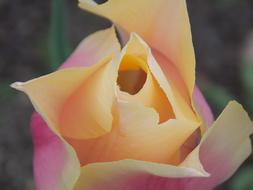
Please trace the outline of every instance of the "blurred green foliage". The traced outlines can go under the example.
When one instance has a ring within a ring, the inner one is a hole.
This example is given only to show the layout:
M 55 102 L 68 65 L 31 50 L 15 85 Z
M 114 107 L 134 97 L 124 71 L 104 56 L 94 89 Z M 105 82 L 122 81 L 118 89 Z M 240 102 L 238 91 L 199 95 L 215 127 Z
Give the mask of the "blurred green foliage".
M 244 168 L 238 172 L 234 178 L 234 179 L 231 183 L 231 190 L 252 190 L 253 188 L 253 181 L 252 183 L 253 177 L 253 166 L 244 167 Z
M 7 82 L 5 81 L 1 83 L 0 84 L 0 100 L 7 100 L 12 98 L 12 96 L 13 98 L 15 94 L 13 90 L 13 89 L 10 88 L 10 86 L 11 82 Z
M 218 7 L 226 9 L 227 8 L 230 6 L 232 6 L 236 4 L 243 3 L 244 0 L 215 0 L 215 2 Z
M 206 80 L 203 79 L 199 84 L 202 91 L 209 104 L 213 106 L 212 108 L 213 108 L 214 113 L 220 113 L 224 108 L 227 104 L 228 102 L 235 99 L 233 95 L 228 92 L 224 87 L 219 85 L 216 83 Z
M 252 119 L 253 117 L 253 60 L 252 62 L 244 61 L 241 66 L 241 70 L 240 74 L 243 87 L 243 89 L 244 93 L 243 93 L 245 101 L 245 104 L 249 112 L 249 116 L 250 115 Z
M 0 102 L 2 103 L 7 102 L 14 98 L 16 93 L 15 93 L 13 89 L 10 88 L 10 86 L 11 82 L 5 81 L 4 81 L 0 83 Z M 3 117 L 4 116 L 0 115 L 0 128 L 3 124 L 2 123 Z
M 49 40 L 49 49 L 50 67 L 52 71 L 56 70 L 64 61 L 70 54 L 71 53 L 71 49 L 67 35 L 67 11 L 66 4 L 65 0 L 52 0 L 51 17 L 50 23 Z

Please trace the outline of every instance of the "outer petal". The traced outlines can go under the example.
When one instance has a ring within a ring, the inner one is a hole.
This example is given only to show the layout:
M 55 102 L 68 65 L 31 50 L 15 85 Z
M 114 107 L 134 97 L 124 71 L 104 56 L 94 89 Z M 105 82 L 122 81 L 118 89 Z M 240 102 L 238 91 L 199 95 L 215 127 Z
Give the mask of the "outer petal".
M 239 104 L 235 102 L 231 102 L 206 134 L 201 143 L 185 160 L 183 163 L 176 167 L 176 166 L 165 165 L 133 160 L 125 160 L 107 163 L 91 164 L 84 167 L 82 169 L 81 175 L 77 183 L 75 190 L 87 189 L 88 190 L 96 190 L 94 189 L 105 190 L 117 189 L 126 190 L 140 190 L 138 189 L 153 190 L 210 190 L 231 176 L 240 165 L 249 155 L 251 151 L 249 136 L 253 131 L 253 127 L 252 123 L 245 112 Z M 204 167 L 211 175 L 209 178 L 202 168 L 202 163 Z
M 201 117 L 203 121 L 203 126 L 204 124 L 206 129 L 207 128 L 211 126 L 214 120 L 214 118 L 211 110 L 208 104 L 205 99 L 200 90 L 196 85 L 193 92 L 193 102 L 196 109 L 198 113 Z
M 75 190 L 110 190 L 114 189 L 127 190 L 141 190 L 139 189 L 148 190 L 189 190 L 187 189 L 177 187 L 182 187 L 180 183 L 183 177 L 205 177 L 209 176 L 204 172 L 191 168 L 179 167 L 168 165 L 154 163 L 134 160 L 123 160 L 107 163 L 100 163 L 88 165 L 82 168 L 82 172 L 80 177 L 76 185 Z M 166 188 L 165 184 L 169 181 L 170 188 Z M 171 179 L 167 178 L 171 176 Z
M 128 32 L 135 32 L 143 38 L 152 48 L 157 50 L 173 63 L 174 63 L 180 72 L 190 94 L 192 93 L 194 85 L 195 61 L 194 52 L 192 44 L 191 32 L 188 17 L 187 9 L 185 0 L 156 0 L 158 1 L 150 0 L 109 0 L 102 4 L 97 4 L 92 0 L 79 0 L 81 8 L 90 11 L 94 13 L 108 18 Z
M 34 112 L 31 123 L 34 145 L 34 175 L 36 183 L 36 189 L 41 190 L 72 190 L 80 172 L 80 164 L 73 149 L 62 138 L 57 136 L 47 125 L 41 117 L 36 113 Z M 83 40 L 75 51 L 70 57 L 62 66 L 61 68 L 85 66 L 92 65 L 108 57 L 108 58 L 120 51 L 120 46 L 117 40 L 114 28 L 112 28 L 100 31 L 93 34 Z
M 34 174 L 36 185 L 36 190 L 69 190 L 73 189 L 75 182 L 78 178 L 80 171 L 80 165 L 75 153 L 71 147 L 56 135 L 48 128 L 46 124 L 38 114 L 34 112 L 32 119 L 31 125 L 34 144 L 34 157 L 33 161 L 34 167 Z
M 191 180 L 188 184 L 189 190 L 200 190 L 204 189 L 209 190 L 228 179 L 238 168 L 246 158 L 250 155 L 251 151 L 251 145 L 249 136 L 253 133 L 253 124 L 250 120 L 247 114 L 243 109 L 241 105 L 233 101 L 228 104 L 228 105 L 219 117 L 209 129 L 203 138 L 201 143 L 198 148 L 200 149 L 200 159 L 206 171 L 208 171 L 211 175 L 211 177 L 206 179 L 195 179 Z
M 45 76 L 23 83 L 14 83 L 13 87 L 26 93 L 31 100 L 35 108 L 43 117 L 51 129 L 56 133 L 61 133 L 61 135 L 74 138 L 93 138 L 104 134 L 110 130 L 112 126 L 112 116 L 111 112 L 114 96 L 114 83 L 117 72 L 113 73 L 113 69 L 110 69 L 110 65 L 105 62 L 100 63 L 88 68 L 74 68 L 61 70 Z M 99 95 L 103 93 L 103 97 Z
M 113 56 L 120 51 L 120 45 L 118 41 L 116 36 L 114 27 L 111 27 L 111 28 L 99 31 L 90 35 L 83 40 L 76 49 L 60 68 L 60 69 L 72 67 L 79 67 L 84 66 L 86 67 L 94 64 L 99 62 L 105 58 L 106 57 L 111 57 Z

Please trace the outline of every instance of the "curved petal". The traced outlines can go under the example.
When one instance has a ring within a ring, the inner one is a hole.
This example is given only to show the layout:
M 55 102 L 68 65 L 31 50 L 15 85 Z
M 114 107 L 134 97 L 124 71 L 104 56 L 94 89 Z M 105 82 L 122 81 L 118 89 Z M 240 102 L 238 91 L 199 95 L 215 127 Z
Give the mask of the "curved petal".
M 249 136 L 253 133 L 253 124 L 250 120 L 247 114 L 244 110 L 241 105 L 234 101 L 229 103 L 219 117 L 208 130 L 204 136 L 200 145 L 195 149 L 199 149 L 199 156 L 205 170 L 211 174 L 210 178 L 206 179 L 191 179 L 188 183 L 189 190 L 200 190 L 204 189 L 209 190 L 213 189 L 216 186 L 228 179 L 232 175 L 251 153 L 251 145 Z
M 35 108 L 43 117 L 49 126 L 55 133 L 59 133 L 63 136 L 74 138 L 93 138 L 109 132 L 112 126 L 112 116 L 111 112 L 114 96 L 114 82 L 116 79 L 117 71 L 113 70 L 107 60 L 87 68 L 73 68 L 60 70 L 48 75 L 23 83 L 18 82 L 13 84 L 13 87 L 26 93 L 32 102 Z M 103 93 L 103 97 L 99 95 Z
M 214 118 L 211 110 L 208 104 L 205 99 L 200 90 L 196 85 L 193 92 L 193 102 L 196 109 L 198 113 L 201 117 L 203 121 L 203 125 L 205 126 L 205 130 L 206 129 L 211 126 L 214 120 Z
M 37 190 L 72 190 L 80 174 L 80 167 L 79 162 L 72 148 L 49 129 L 46 124 L 40 116 L 35 112 L 32 117 L 31 123 L 32 133 L 34 145 L 34 157 L 33 161 L 34 169 L 34 176 Z
M 114 27 L 112 26 L 111 28 L 103 30 L 96 32 L 85 38 L 71 55 L 62 65 L 60 68 L 61 69 L 73 67 L 90 66 L 101 61 L 102 60 L 106 57 L 112 57 L 116 54 L 120 52 L 120 45 L 117 39 Z
M 183 79 L 186 84 L 189 94 L 192 94 L 195 81 L 195 59 L 192 41 L 191 33 L 186 4 L 185 0 L 156 0 L 158 1 L 150 0 L 109 0 L 101 5 L 92 0 L 79 0 L 79 6 L 86 10 L 110 19 L 116 24 L 129 33 L 135 32 L 139 35 L 154 49 L 158 51 L 162 54 L 176 66 L 181 74 Z
M 75 190 L 84 190 L 82 189 L 91 190 L 110 190 L 114 189 L 127 190 L 138 190 L 142 189 L 149 190 L 176 190 L 174 189 L 187 190 L 185 189 L 176 188 L 182 186 L 181 183 L 184 177 L 207 177 L 208 175 L 203 171 L 199 171 L 193 168 L 179 167 L 169 165 L 133 160 L 121 160 L 123 161 L 118 161 L 106 163 L 101 163 L 91 164 L 83 167 L 80 177 L 76 184 Z M 165 187 L 166 182 L 171 182 L 167 184 L 171 187 L 169 188 Z M 171 176 L 171 179 L 167 178 Z

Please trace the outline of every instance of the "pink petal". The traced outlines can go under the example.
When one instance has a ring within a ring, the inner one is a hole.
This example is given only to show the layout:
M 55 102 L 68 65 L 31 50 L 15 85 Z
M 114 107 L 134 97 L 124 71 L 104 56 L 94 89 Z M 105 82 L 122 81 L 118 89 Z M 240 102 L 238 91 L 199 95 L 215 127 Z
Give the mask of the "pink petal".
M 225 181 L 234 174 L 234 173 L 250 154 L 251 152 L 251 144 L 249 136 L 253 133 L 253 124 L 244 110 L 241 105 L 234 101 L 230 102 L 218 118 L 208 130 L 204 136 L 200 145 L 199 144 L 200 152 L 200 159 L 206 171 L 212 175 L 208 178 L 204 179 L 195 179 L 191 180 L 188 184 L 189 190 L 210 190 Z
M 54 134 L 47 126 L 47 125 L 39 115 L 39 114 L 35 112 L 32 117 L 31 123 L 32 133 L 34 145 L 34 157 L 33 161 L 34 169 L 34 176 L 37 190 L 69 190 L 73 188 L 74 184 L 77 179 L 79 175 L 79 162 L 75 158 L 71 158 L 71 155 L 68 149 L 61 139 Z
M 196 109 L 198 113 L 201 117 L 203 120 L 204 124 L 206 127 L 210 127 L 212 124 L 214 120 L 214 118 L 211 110 L 208 104 L 205 99 L 200 90 L 196 85 L 193 92 L 193 102 Z
M 108 57 L 112 57 L 116 53 L 120 51 L 120 45 L 117 39 L 114 27 L 111 27 L 111 28 L 99 31 L 90 35 L 83 40 L 72 54 L 65 62 L 60 68 L 60 69 L 72 67 L 79 67 L 84 66 L 86 67 L 95 64 L 100 61 Z

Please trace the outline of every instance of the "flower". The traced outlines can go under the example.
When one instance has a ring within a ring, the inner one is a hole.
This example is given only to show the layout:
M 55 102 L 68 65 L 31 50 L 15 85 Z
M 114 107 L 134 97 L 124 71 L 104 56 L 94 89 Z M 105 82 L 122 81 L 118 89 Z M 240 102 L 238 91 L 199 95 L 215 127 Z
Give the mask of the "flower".
M 32 131 L 35 148 L 34 155 L 34 172 L 37 189 L 42 190 L 136 190 L 210 190 L 230 177 L 249 155 L 251 151 L 249 135 L 253 132 L 253 125 L 240 104 L 234 101 L 230 102 L 214 123 L 211 112 L 200 91 L 195 85 L 195 61 L 185 0 L 143 0 L 135 1 L 111 0 L 99 5 L 90 0 L 80 0 L 80 7 L 92 12 L 111 19 L 119 29 L 121 35 L 126 43 L 122 49 L 116 36 L 114 27 L 97 32 L 86 38 L 58 71 L 23 83 L 19 82 L 12 84 L 13 88 L 26 92 L 38 113 L 34 113 L 32 119 Z

